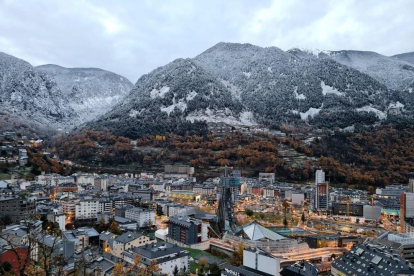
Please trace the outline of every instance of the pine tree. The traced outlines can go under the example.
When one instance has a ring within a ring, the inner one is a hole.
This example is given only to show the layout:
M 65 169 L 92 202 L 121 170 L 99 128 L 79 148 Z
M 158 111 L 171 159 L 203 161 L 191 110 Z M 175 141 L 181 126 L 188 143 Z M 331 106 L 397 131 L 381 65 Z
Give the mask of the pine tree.
M 286 214 L 283 221 L 283 222 L 284 227 L 287 228 L 288 226 L 288 222 L 286 216 Z
M 177 265 L 174 267 L 173 274 L 175 276 L 177 276 L 179 272 Z

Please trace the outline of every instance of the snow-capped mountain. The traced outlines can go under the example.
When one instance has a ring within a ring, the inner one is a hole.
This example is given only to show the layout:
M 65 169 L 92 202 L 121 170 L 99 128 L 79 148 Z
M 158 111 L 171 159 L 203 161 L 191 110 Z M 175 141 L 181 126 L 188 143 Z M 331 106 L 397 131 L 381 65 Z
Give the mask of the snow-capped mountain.
M 56 83 L 52 78 L 45 74 L 37 71 L 27 62 L 12 56 L 0 52 L 0 98 L 2 110 L 0 116 L 8 116 L 20 121 L 24 121 L 28 124 L 45 125 L 57 128 L 70 128 L 79 122 L 77 114 L 67 103 L 68 100 L 65 94 L 61 91 Z
M 384 56 L 374 52 L 364 51 L 350 51 L 352 50 L 334 51 L 307 50 L 305 49 L 293 48 L 293 49 L 286 51 L 300 58 L 310 58 L 331 59 L 360 71 L 369 75 L 381 83 L 385 85 L 390 89 L 404 89 L 410 85 L 414 78 L 414 53 L 408 53 L 390 57 Z
M 248 44 L 220 43 L 194 58 L 195 62 L 219 78 L 233 90 L 239 91 L 241 101 L 245 107 L 252 111 L 257 122 L 270 126 L 277 126 L 285 122 L 305 121 L 322 126 L 335 126 L 344 127 L 358 123 L 371 123 L 384 118 L 384 116 L 378 116 L 378 112 L 387 113 L 387 106 L 393 102 L 399 101 L 399 95 L 390 91 L 383 85 L 371 77 L 354 69 L 329 59 L 307 58 L 298 56 L 281 50 L 275 47 L 263 48 Z M 311 51 L 306 54 L 315 56 Z
M 411 63 L 412 64 L 414 64 L 414 52 L 408 52 L 410 53 L 405 53 L 392 56 L 392 58 L 400 60 Z
M 132 89 L 133 84 L 126 78 L 111 72 L 96 68 L 66 68 L 56 65 L 49 64 L 35 67 L 36 71 L 46 74 L 54 79 L 62 92 L 69 100 L 69 105 L 79 116 L 81 122 L 86 122 L 94 119 L 109 111 L 114 106 Z
M 263 48 L 249 44 L 219 43 L 192 59 L 178 59 L 141 77 L 128 95 L 111 111 L 89 126 L 96 128 L 107 127 L 118 134 L 134 137 L 143 135 L 177 131 L 182 132 L 186 129 L 204 128 L 206 122 L 223 122 L 233 125 L 239 124 L 249 125 L 260 124 L 272 127 L 278 127 L 284 123 L 311 124 L 320 127 L 347 127 L 356 124 L 373 124 L 386 119 L 390 110 L 394 113 L 408 112 L 411 107 L 405 107 L 404 96 L 408 91 L 392 91 L 387 87 L 388 81 L 381 82 L 368 74 L 330 58 L 319 58 L 320 54 L 335 56 L 330 51 L 306 52 L 298 50 L 286 52 L 276 47 Z M 389 63 L 392 71 L 397 60 L 391 59 L 394 63 Z
M 193 125 L 203 128 L 205 124 L 196 124 L 202 121 L 225 121 L 232 124 L 236 124 L 246 120 L 248 114 L 242 112 L 243 108 L 240 102 L 236 100 L 222 82 L 199 66 L 192 59 L 178 59 L 164 66 L 156 69 L 150 73 L 141 77 L 131 91 L 112 111 L 98 119 L 92 126 L 97 127 L 107 127 L 119 134 L 135 137 L 149 133 L 158 134 L 180 130 L 187 131 Z

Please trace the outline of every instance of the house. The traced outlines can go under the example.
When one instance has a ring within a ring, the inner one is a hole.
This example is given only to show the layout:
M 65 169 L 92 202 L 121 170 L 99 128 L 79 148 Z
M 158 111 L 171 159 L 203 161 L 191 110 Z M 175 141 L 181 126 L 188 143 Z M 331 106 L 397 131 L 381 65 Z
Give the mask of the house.
M 134 258 L 138 255 L 141 259 L 143 265 L 148 266 L 152 264 L 155 261 L 163 274 L 171 275 L 175 267 L 179 269 L 185 269 L 189 268 L 188 259 L 189 261 L 189 252 L 177 246 L 170 243 L 164 242 L 159 242 L 157 243 L 149 244 L 129 250 L 124 252 L 124 261 L 131 264 L 134 264 Z
M 19 222 L 22 220 L 27 219 L 34 215 L 36 207 L 36 202 L 30 198 L 22 198 L 16 195 L 5 195 L 0 197 L 0 208 L 2 215 L 6 215 L 10 216 L 13 222 Z
M 138 223 L 137 222 L 137 221 L 126 218 L 115 216 L 114 218 L 115 222 L 117 222 L 120 229 L 123 230 L 133 230 L 133 231 L 137 230 Z
M 303 262 L 293 264 L 293 265 L 285 267 L 281 270 L 280 275 L 285 276 L 316 276 L 319 274 L 319 270 L 311 263 L 306 262 L 302 261 Z
M 134 208 L 134 206 L 132 205 L 119 205 L 115 207 L 115 216 L 121 217 L 125 218 L 125 214 L 126 210 Z
M 75 206 L 75 215 L 76 219 L 96 219 L 97 215 L 98 214 L 100 205 L 99 204 L 99 200 L 95 199 L 86 199 L 79 201 Z
M 123 260 L 109 253 L 103 253 L 101 257 L 98 258 L 92 262 L 90 264 L 86 269 L 86 275 L 103 276 L 108 276 L 112 275 L 113 270 L 116 264 L 122 261 Z
M 99 243 L 99 234 L 95 229 L 86 227 L 82 227 L 84 228 L 73 229 L 75 230 L 64 231 L 62 232 L 63 238 L 69 241 L 74 241 L 76 250 L 84 248 L 90 245 L 98 245 Z
M 136 232 L 127 232 L 113 239 L 112 248 L 110 246 L 110 253 L 117 257 L 122 258 L 122 255 L 125 251 L 148 244 L 152 243 L 154 241 L 151 241 L 149 237 Z
M 106 231 L 107 232 L 102 232 L 99 237 L 99 245 L 101 249 L 105 252 L 110 252 L 110 241 L 114 240 L 117 236 L 114 234 L 110 232 Z
M 140 197 L 142 202 L 151 201 L 154 199 L 155 190 L 151 188 L 143 189 L 142 190 L 141 185 L 129 185 L 128 188 L 128 192 L 130 192 Z

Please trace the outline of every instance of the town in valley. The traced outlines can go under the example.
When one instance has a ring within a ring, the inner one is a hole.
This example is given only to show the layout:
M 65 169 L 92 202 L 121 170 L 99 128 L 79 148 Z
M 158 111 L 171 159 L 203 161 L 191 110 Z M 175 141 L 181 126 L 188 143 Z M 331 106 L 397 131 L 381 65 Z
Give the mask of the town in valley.
M 251 1 L 189 0 L 115 1 L 101 0 L 49 1 L 0 0 L 0 276 L 414 276 L 414 0 L 345 0 L 341 1 L 271 0 Z

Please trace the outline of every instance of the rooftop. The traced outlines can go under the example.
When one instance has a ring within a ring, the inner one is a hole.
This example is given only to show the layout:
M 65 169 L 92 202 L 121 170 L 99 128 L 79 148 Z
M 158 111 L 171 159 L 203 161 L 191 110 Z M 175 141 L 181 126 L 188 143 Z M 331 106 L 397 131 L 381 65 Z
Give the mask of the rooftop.
M 360 245 L 354 246 L 349 253 L 344 253 L 344 255 L 335 260 L 332 264 L 332 268 L 334 268 L 341 272 L 351 275 L 360 276 L 374 275 L 383 276 L 392 276 L 401 274 L 414 275 L 414 270 L 409 266 L 409 262 L 401 257 L 385 246 L 361 244 Z
M 266 239 L 275 241 L 284 239 L 286 238 L 266 228 L 261 225 L 256 221 L 254 221 L 249 223 L 235 229 L 235 235 L 238 236 L 242 235 L 251 240 L 254 241 Z
M 115 239 L 118 242 L 123 243 L 127 243 L 132 241 L 142 236 L 143 235 L 135 232 L 127 232 L 119 236 Z
M 250 276 L 273 276 L 267 273 L 252 269 L 248 267 L 246 267 L 242 265 L 238 267 L 227 264 L 226 266 L 225 264 L 224 270 L 220 273 L 223 273 L 220 275 L 229 276 L 239 275 Z
M 313 264 L 305 262 L 299 262 L 301 263 L 296 263 L 290 266 L 284 267 L 282 271 L 281 270 L 280 275 L 285 276 L 317 276 L 319 272 L 318 270 Z
M 181 248 L 177 246 L 170 243 L 164 242 L 159 242 L 157 243 L 149 244 L 139 247 L 134 248 L 133 252 L 137 253 L 143 257 L 147 258 L 151 260 L 153 259 L 157 259 L 173 254 L 184 254 L 182 255 L 188 254 L 189 256 L 189 253 Z

